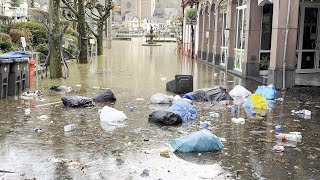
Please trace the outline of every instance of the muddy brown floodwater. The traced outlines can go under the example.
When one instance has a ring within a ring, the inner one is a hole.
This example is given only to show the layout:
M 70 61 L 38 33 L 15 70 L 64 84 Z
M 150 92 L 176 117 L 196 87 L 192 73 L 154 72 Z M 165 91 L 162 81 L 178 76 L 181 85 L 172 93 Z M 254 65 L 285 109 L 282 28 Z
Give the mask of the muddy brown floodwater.
M 114 41 L 112 49 L 105 49 L 105 55 L 91 60 L 85 65 L 74 63 L 70 64 L 69 78 L 55 80 L 44 78 L 39 80 L 38 87 L 43 93 L 42 101 L 33 100 L 29 101 L 16 100 L 12 97 L 1 101 L 0 106 L 0 179 L 159 179 L 285 179 L 319 179 L 320 175 L 319 116 L 319 103 L 311 98 L 305 101 L 301 100 L 294 91 L 283 94 L 279 92 L 279 96 L 284 98 L 284 102 L 277 101 L 274 109 L 270 110 L 265 118 L 248 119 L 243 108 L 239 108 L 239 116 L 246 118 L 246 123 L 242 125 L 231 122 L 230 110 L 224 105 L 215 104 L 197 105 L 199 114 L 197 121 L 211 121 L 210 129 L 218 136 L 227 139 L 224 143 L 225 148 L 219 152 L 193 153 L 170 153 L 170 159 L 159 155 L 161 147 L 170 147 L 169 141 L 173 139 L 199 130 L 196 123 L 174 127 L 162 127 L 148 123 L 148 115 L 156 109 L 164 109 L 169 107 L 148 104 L 150 97 L 156 93 L 173 94 L 165 90 L 166 82 L 172 80 L 176 74 L 191 74 L 194 78 L 194 89 L 213 87 L 219 85 L 229 90 L 240 83 L 252 92 L 257 88 L 258 84 L 253 82 L 249 82 L 235 76 L 229 75 L 205 63 L 196 61 L 177 55 L 175 43 L 164 43 L 159 47 L 152 47 L 142 46 L 143 40 L 138 38 L 131 41 Z M 110 87 L 117 97 L 117 102 L 111 106 L 124 112 L 128 118 L 126 122 L 117 126 L 112 126 L 100 123 L 99 112 L 105 104 L 99 104 L 91 108 L 65 108 L 61 102 L 61 97 L 68 95 L 77 95 L 92 97 Z M 298 131 L 302 133 L 302 142 L 286 147 L 284 153 L 274 153 L 271 148 L 277 144 L 273 129 L 276 124 L 281 124 L 284 132 Z M 304 119 L 290 113 L 292 109 L 308 109 L 312 111 L 311 119 Z M 48 90 L 53 85 L 63 85 L 72 87 L 72 91 L 68 93 L 59 93 Z M 216 119 L 211 119 L 205 115 L 210 111 L 220 112 L 220 117 Z M 64 126 L 69 124 L 76 124 L 76 130 L 68 133 L 64 132 Z M 35 128 L 42 128 L 42 133 L 33 132 Z M 32 109 L 29 115 L 24 114 L 27 108 Z M 127 107 L 135 107 L 134 111 L 129 111 Z M 315 96 L 320 95 L 315 89 Z

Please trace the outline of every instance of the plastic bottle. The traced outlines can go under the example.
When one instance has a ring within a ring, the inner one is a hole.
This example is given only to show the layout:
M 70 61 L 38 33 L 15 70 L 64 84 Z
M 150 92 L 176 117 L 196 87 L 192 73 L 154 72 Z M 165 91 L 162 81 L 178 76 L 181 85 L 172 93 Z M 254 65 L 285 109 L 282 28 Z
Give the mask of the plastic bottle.
M 235 106 L 232 106 L 231 109 L 231 114 L 233 118 L 237 117 L 237 110 Z
M 76 129 L 76 125 L 74 124 L 70 124 L 64 127 L 64 131 L 67 132 L 72 131 Z
M 282 140 L 282 142 L 291 141 L 301 142 L 302 137 L 301 133 L 297 132 L 292 132 L 289 134 L 285 134 L 283 133 L 276 135 L 277 138 Z
M 282 129 L 281 125 L 276 125 L 275 128 L 275 133 L 277 134 L 281 134 L 282 133 Z

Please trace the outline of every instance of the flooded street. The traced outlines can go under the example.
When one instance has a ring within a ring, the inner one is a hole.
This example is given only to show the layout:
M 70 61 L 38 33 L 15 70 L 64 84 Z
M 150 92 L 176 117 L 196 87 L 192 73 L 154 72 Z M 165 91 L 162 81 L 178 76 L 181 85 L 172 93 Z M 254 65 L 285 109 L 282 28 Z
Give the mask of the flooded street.
M 88 64 L 71 63 L 69 75 L 66 79 L 59 79 L 53 80 L 46 78 L 39 80 L 38 89 L 43 92 L 43 101 L 34 100 L 29 101 L 17 100 L 12 97 L 1 101 L 0 108 L 0 179 L 160 179 L 288 179 L 320 179 L 320 143 L 319 118 L 320 114 L 319 89 L 313 91 L 318 98 L 310 98 L 308 92 L 304 92 L 305 96 L 297 95 L 297 91 L 289 91 L 284 95 L 279 91 L 279 97 L 283 97 L 284 101 L 276 101 L 275 108 L 269 111 L 265 118 L 248 118 L 243 108 L 238 109 L 239 117 L 247 118 L 245 124 L 236 124 L 231 121 L 230 109 L 224 105 L 214 104 L 209 106 L 199 105 L 197 122 L 186 125 L 169 127 L 163 127 L 148 123 L 148 115 L 157 109 L 166 109 L 171 106 L 149 104 L 149 98 L 156 93 L 163 93 L 169 95 L 176 95 L 165 90 L 167 82 L 173 80 L 176 74 L 186 74 L 193 75 L 194 90 L 208 87 L 221 86 L 230 91 L 234 86 L 241 84 L 253 93 L 257 88 L 258 84 L 230 75 L 226 77 L 224 72 L 204 63 L 192 60 L 177 54 L 176 43 L 164 43 L 158 47 L 141 46 L 143 39 L 134 39 L 130 41 L 114 41 L 112 49 L 105 49 L 105 56 L 90 60 Z M 170 153 L 170 159 L 159 156 L 161 147 L 170 147 L 169 141 L 198 130 L 198 121 L 211 121 L 211 129 L 218 137 L 225 138 L 224 149 L 218 152 L 194 153 Z M 111 88 L 115 94 L 117 100 L 115 104 L 109 105 L 125 113 L 129 120 L 119 126 L 111 126 L 100 121 L 99 112 L 105 104 L 98 104 L 91 108 L 65 108 L 61 101 L 62 96 L 79 95 L 92 98 L 107 88 Z M 271 148 L 277 144 L 274 134 L 274 127 L 278 124 L 282 125 L 282 132 L 301 132 L 303 141 L 286 147 L 284 153 L 274 153 Z M 312 112 L 311 119 L 305 119 L 295 115 L 291 115 L 291 110 L 300 110 L 307 109 Z M 52 85 L 59 85 L 70 86 L 73 90 L 68 93 L 49 91 Z M 72 132 L 64 132 L 64 126 L 69 124 L 76 124 L 76 130 Z M 206 115 L 210 111 L 219 112 L 221 117 L 213 119 Z M 41 128 L 43 133 L 35 133 L 34 128 Z M 27 108 L 31 109 L 30 115 L 24 115 Z M 134 107 L 134 111 L 129 111 L 128 107 Z

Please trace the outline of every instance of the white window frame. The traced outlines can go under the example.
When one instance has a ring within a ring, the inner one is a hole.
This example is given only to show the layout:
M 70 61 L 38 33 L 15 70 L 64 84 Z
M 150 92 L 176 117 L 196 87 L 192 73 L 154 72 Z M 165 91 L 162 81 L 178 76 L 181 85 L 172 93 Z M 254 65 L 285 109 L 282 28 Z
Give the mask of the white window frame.
M 221 21 L 222 24 L 221 29 L 221 39 L 220 54 L 221 58 L 220 56 L 220 65 L 225 66 L 225 65 L 226 57 L 223 63 L 222 59 L 223 55 L 222 57 L 223 52 L 225 52 L 225 57 L 227 54 L 227 42 L 226 42 L 227 40 L 225 34 L 226 21 L 227 13 L 225 12 L 223 13 L 221 13 L 222 20 Z
M 232 69 L 242 72 L 242 63 L 244 59 L 244 52 L 245 52 L 244 48 L 245 48 L 243 43 L 241 42 L 246 41 L 242 39 L 245 32 L 245 28 L 244 25 L 245 19 L 247 14 L 245 12 L 247 9 L 247 5 L 245 4 L 246 5 L 238 6 L 236 8 L 237 12 L 236 27 L 236 38 L 234 52 L 234 68 Z M 240 36 L 239 38 L 239 32 L 238 34 L 239 28 L 239 17 L 240 11 L 244 11 L 242 13 L 242 17 L 241 22 L 242 20 Z M 240 56 L 240 62 L 239 67 L 240 68 L 236 67 L 236 55 L 238 54 L 242 54 L 241 58 Z M 240 41 L 240 48 L 237 48 L 240 39 L 241 43 Z

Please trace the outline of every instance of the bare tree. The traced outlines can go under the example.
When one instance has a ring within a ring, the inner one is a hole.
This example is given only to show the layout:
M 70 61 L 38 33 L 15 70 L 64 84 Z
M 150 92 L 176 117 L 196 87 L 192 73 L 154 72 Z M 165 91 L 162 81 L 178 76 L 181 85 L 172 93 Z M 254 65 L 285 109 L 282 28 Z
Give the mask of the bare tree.
M 103 28 L 105 24 L 106 21 L 110 15 L 110 11 L 112 10 L 114 6 L 112 2 L 112 0 L 108 0 L 106 1 L 106 5 L 104 6 L 97 1 L 96 0 L 92 0 L 86 4 L 86 15 L 91 18 L 91 19 L 97 23 L 97 28 L 96 32 L 88 26 L 88 27 L 91 32 L 95 37 L 97 40 L 97 45 L 98 55 L 102 55 L 103 53 Z

